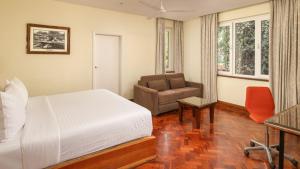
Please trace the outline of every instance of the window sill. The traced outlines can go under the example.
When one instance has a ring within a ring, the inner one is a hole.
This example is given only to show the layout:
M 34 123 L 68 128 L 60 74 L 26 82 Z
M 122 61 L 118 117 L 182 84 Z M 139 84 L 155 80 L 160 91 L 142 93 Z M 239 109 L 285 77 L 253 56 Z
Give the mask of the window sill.
M 219 74 L 216 76 L 226 77 L 230 78 L 234 78 L 248 80 L 260 81 L 269 82 L 269 79 L 261 79 L 257 78 L 243 77 L 238 76 L 224 75 Z

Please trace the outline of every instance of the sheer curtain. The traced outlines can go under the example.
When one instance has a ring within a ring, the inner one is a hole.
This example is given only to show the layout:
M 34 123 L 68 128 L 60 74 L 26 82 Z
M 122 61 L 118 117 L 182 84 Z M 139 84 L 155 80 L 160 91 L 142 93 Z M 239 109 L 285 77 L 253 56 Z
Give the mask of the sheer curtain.
M 270 38 L 270 70 L 271 86 L 275 102 L 276 112 L 281 111 L 294 105 L 300 103 L 300 59 L 299 55 L 300 37 L 300 31 L 299 26 L 300 22 L 299 17 L 300 19 L 300 4 L 299 0 L 273 0 L 271 3 L 271 15 Z
M 174 21 L 174 46 L 173 50 L 174 64 L 174 71 L 177 73 L 182 73 L 183 71 L 183 22 L 181 21 Z
M 216 14 L 208 14 L 210 15 L 201 16 L 200 19 L 200 61 L 201 59 L 200 68 L 201 72 L 200 73 L 200 79 L 202 84 L 203 82 L 204 90 L 204 98 L 208 99 L 212 101 L 217 101 L 217 65 L 216 61 L 217 47 L 217 39 L 218 19 L 218 15 Z
M 164 64 L 165 56 L 165 37 L 166 25 L 168 25 L 168 27 L 172 27 L 172 45 L 171 52 L 173 55 L 173 66 L 174 72 L 179 73 L 183 72 L 183 22 L 181 21 L 168 20 L 161 18 L 157 18 L 156 25 L 157 32 L 156 37 L 156 65 L 155 70 L 156 74 L 164 74 L 165 72 L 165 62 Z
M 163 74 L 165 73 L 164 58 L 164 46 L 165 28 L 165 19 L 161 18 L 157 18 L 156 23 L 156 58 L 155 73 L 158 74 Z

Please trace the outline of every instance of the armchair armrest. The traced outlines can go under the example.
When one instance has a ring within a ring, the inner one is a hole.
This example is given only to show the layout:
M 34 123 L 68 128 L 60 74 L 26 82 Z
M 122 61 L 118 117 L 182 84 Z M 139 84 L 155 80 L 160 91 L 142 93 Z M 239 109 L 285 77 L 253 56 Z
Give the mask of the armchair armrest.
M 140 85 L 135 85 L 134 88 L 134 101 L 138 104 L 144 107 L 145 107 L 151 111 L 153 115 L 159 114 L 158 113 L 158 91 L 153 89 L 148 88 Z
M 203 84 L 201 83 L 187 81 L 186 82 L 187 87 L 193 87 L 201 89 L 200 90 L 200 97 L 203 97 Z

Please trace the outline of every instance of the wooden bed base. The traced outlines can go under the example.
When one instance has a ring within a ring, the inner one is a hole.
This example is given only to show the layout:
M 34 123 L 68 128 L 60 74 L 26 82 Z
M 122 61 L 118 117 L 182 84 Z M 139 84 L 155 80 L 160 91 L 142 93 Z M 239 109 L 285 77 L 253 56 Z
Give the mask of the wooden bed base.
M 116 146 L 103 150 L 83 156 L 75 159 L 69 160 L 53 166 L 47 168 L 49 169 L 118 169 L 116 168 L 122 169 L 131 168 L 139 165 L 155 158 L 156 156 L 156 139 L 153 135 L 149 137 L 146 137 L 135 140 Z

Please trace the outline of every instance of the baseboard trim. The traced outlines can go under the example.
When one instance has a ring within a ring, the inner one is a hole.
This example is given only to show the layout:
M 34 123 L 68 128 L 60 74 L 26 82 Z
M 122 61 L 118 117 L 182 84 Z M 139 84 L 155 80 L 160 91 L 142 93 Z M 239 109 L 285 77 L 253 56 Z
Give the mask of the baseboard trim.
M 220 109 L 231 111 L 236 111 L 249 114 L 245 107 L 243 106 L 242 106 L 235 104 L 219 100 L 217 102 L 217 108 Z

